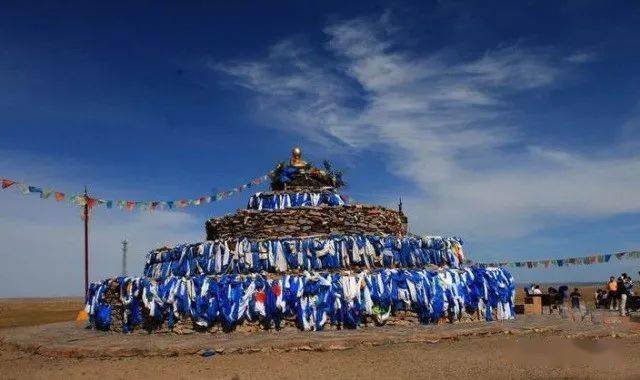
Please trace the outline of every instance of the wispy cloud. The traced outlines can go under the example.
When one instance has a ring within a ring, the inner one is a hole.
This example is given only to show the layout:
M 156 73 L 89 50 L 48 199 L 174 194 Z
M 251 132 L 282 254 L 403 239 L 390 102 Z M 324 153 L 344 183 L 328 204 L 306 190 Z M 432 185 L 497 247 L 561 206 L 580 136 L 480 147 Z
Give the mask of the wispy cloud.
M 597 54 L 593 51 L 588 51 L 584 50 L 586 51 L 579 51 L 572 54 L 566 57 L 565 59 L 567 62 L 576 63 L 578 64 L 591 62 L 597 59 Z
M 415 182 L 422 195 L 407 200 L 415 231 L 458 232 L 468 235 L 518 236 L 567 218 L 604 216 L 640 210 L 640 196 L 633 190 L 640 182 L 640 161 L 637 156 L 594 158 L 564 150 L 562 146 L 536 146 L 525 140 L 513 117 L 517 110 L 510 100 L 513 96 L 562 86 L 563 62 L 586 62 L 587 56 L 564 57 L 551 49 L 527 47 L 520 44 L 497 47 L 479 56 L 462 60 L 453 51 L 438 51 L 421 54 L 402 49 L 386 17 L 382 20 L 358 18 L 328 25 L 324 31 L 328 39 L 323 49 L 315 51 L 299 40 L 285 40 L 273 46 L 266 57 L 257 60 L 217 63 L 212 66 L 255 94 L 264 114 L 276 119 L 282 127 L 328 145 L 345 144 L 358 149 L 374 149 L 389 155 L 389 169 Z

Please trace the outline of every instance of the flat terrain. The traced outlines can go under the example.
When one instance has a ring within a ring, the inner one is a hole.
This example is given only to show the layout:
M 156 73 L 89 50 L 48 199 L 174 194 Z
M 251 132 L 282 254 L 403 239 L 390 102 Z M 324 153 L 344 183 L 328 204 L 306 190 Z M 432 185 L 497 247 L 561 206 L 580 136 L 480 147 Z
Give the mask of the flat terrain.
M 83 307 L 83 298 L 15 298 L 13 299 L 0 299 L 0 329 L 8 327 L 29 326 L 55 322 L 70 321 L 75 319 L 78 313 Z
M 40 323 L 73 320 L 82 305 L 79 299 L 0 300 L 0 363 L 0 378 L 138 378 L 160 377 L 195 378 L 373 378 L 466 378 L 480 375 L 486 378 L 640 378 L 640 323 L 603 324 L 562 320 L 557 317 L 525 317 L 509 322 L 449 324 L 434 326 L 400 326 L 314 333 L 293 331 L 250 333 L 177 335 L 173 334 L 134 334 L 102 333 L 83 329 L 83 323 L 67 322 L 44 325 Z M 207 349 L 218 352 L 210 357 L 200 356 Z
M 88 358 L 82 359 L 50 357 L 22 352 L 5 345 L 0 346 L 0 369 L 3 378 L 154 378 L 258 378 L 262 379 L 339 378 L 381 379 L 386 378 L 467 378 L 480 375 L 484 378 L 640 378 L 640 362 L 638 355 L 640 340 L 637 336 L 624 338 L 570 339 L 561 336 L 543 334 L 527 336 L 499 335 L 466 339 L 376 346 L 360 346 L 342 351 L 309 352 L 305 351 L 283 352 L 261 352 L 250 354 L 215 355 L 211 357 L 192 355 L 165 357 Z

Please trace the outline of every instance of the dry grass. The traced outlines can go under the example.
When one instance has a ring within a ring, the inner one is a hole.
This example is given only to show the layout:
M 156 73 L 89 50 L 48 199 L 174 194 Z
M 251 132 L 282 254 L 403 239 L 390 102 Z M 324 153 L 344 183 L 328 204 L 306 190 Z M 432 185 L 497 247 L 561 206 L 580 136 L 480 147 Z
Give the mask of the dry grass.
M 0 299 L 0 328 L 23 326 L 30 326 L 49 323 L 74 320 L 79 312 L 83 307 L 83 300 L 80 298 L 20 298 L 18 299 Z

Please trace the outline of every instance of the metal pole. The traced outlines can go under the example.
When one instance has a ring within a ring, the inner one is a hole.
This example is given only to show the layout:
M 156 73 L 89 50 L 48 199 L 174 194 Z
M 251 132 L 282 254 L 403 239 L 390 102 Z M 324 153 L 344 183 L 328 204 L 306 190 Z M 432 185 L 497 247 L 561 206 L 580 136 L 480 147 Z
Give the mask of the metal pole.
M 89 282 L 88 277 L 89 277 L 88 273 L 89 269 L 88 262 L 89 258 L 88 237 L 89 208 L 88 203 L 88 195 L 86 185 L 84 195 L 85 199 L 84 212 L 84 285 L 85 297 L 88 293 L 88 284 Z
M 127 275 L 127 252 L 128 242 L 126 239 L 122 241 L 122 276 L 126 277 Z

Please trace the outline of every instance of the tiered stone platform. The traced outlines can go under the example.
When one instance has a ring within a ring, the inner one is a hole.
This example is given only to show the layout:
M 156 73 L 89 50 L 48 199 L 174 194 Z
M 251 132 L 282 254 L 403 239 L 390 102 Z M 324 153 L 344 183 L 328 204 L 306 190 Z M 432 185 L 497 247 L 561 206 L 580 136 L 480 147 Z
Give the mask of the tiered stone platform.
M 372 205 L 350 204 L 338 191 L 344 184 L 341 173 L 325 161 L 323 170 L 305 162 L 299 149 L 295 148 L 289 163 L 279 163 L 271 175 L 271 192 L 254 194 L 249 200 L 246 210 L 206 221 L 207 241 L 151 251 L 148 255 L 143 278 L 112 278 L 90 285 L 86 309 L 90 316 L 90 325 L 98 329 L 130 332 L 139 329 L 155 332 L 186 330 L 205 332 L 295 328 L 319 331 L 398 323 L 404 321 L 410 324 L 512 319 L 514 315 L 514 280 L 505 268 L 464 267 L 463 241 L 457 237 L 422 237 L 408 234 L 408 221 L 402 211 Z
M 622 337 L 640 334 L 640 323 L 607 325 L 589 322 L 575 323 L 558 316 L 521 316 L 516 320 L 489 324 L 480 322 L 439 325 L 419 325 L 411 324 L 377 327 L 366 327 L 356 330 L 330 331 L 311 333 L 288 328 L 277 333 L 265 331 L 249 333 L 245 332 L 235 332 L 227 334 L 150 334 L 138 332 L 128 335 L 113 333 L 97 334 L 93 331 L 82 328 L 82 323 L 68 322 L 28 327 L 13 328 L 0 330 L 0 339 L 3 343 L 13 345 L 24 351 L 51 357 L 96 358 L 117 357 L 198 355 L 210 350 L 218 354 L 236 354 L 261 352 L 316 351 L 343 350 L 363 346 L 384 346 L 410 342 L 436 344 L 458 339 L 477 339 L 496 334 L 506 334 L 524 336 L 536 334 L 562 336 L 567 338 L 594 339 L 613 336 Z

